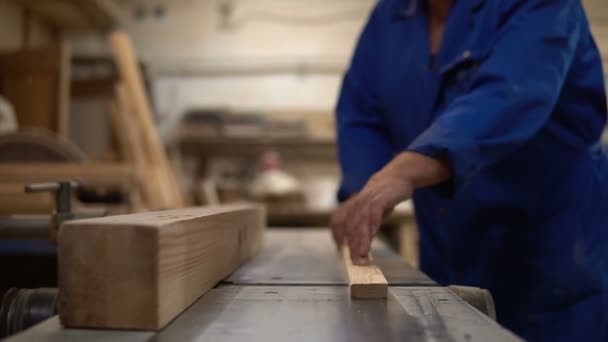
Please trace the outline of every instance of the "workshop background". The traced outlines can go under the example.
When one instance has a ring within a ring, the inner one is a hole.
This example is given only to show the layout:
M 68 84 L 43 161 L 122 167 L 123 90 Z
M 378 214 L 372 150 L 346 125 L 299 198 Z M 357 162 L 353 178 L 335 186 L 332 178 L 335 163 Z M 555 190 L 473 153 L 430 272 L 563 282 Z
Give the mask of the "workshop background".
M 269 226 L 327 227 L 331 212 L 337 204 L 335 195 L 339 180 L 334 129 L 334 109 L 339 88 L 360 31 L 376 1 L 368 0 L 51 0 L 0 0 L 0 216 L 6 219 L 21 215 L 55 215 L 54 220 L 73 215 L 85 217 L 248 200 L 266 203 Z M 16 258 L 26 250 L 43 250 L 49 246 L 31 241 L 52 240 L 57 229 L 46 221 L 35 228 L 22 229 L 4 225 L 0 231 L 0 266 L 10 277 L 1 276 L 0 288 L 52 286 L 55 278 L 52 259 Z M 405 203 L 389 218 L 382 237 L 413 266 L 417 265 L 417 233 L 411 204 Z M 584 0 L 602 54 L 608 54 L 608 3 L 604 0 Z M 38 274 L 22 271 L 24 262 L 43 266 Z M 77 183 L 57 184 L 70 179 Z M 24 186 L 33 184 L 26 193 Z

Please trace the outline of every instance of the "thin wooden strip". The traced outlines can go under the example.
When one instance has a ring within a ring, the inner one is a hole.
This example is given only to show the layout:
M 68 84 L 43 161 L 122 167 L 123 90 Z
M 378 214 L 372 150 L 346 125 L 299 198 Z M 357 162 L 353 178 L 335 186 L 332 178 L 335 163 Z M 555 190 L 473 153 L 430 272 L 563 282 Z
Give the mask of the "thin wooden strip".
M 344 262 L 346 268 L 351 296 L 351 298 L 360 299 L 376 299 L 387 298 L 388 290 L 388 283 L 381 270 L 373 262 L 371 255 L 369 257 L 369 264 L 362 266 L 353 264 L 350 255 L 350 251 L 348 246 L 344 244 L 342 251 Z
M 239 265 L 259 251 L 265 228 L 265 217 L 263 208 L 256 205 L 241 204 L 237 205 L 179 209 L 74 221 L 70 221 L 61 228 L 59 240 L 59 267 L 60 315 L 62 323 L 68 327 L 156 330 L 162 328 L 206 292 L 236 269 Z
M 122 164 L 102 163 L 2 163 L 0 167 L 0 183 L 11 183 L 24 184 L 38 182 L 46 182 L 66 180 L 77 180 L 86 185 L 95 186 L 103 186 L 123 188 L 129 188 L 133 183 L 133 175 L 132 170 L 129 166 Z
M 65 139 L 69 139 L 69 110 L 71 94 L 71 47 L 66 41 L 62 41 L 60 45 L 60 66 L 58 74 L 57 105 L 57 134 Z

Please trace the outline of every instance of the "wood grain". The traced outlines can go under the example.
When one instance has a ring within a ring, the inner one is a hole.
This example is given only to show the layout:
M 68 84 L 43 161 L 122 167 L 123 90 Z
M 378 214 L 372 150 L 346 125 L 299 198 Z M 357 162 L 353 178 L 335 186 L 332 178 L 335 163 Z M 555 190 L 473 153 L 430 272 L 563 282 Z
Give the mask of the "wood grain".
M 388 293 L 388 283 L 381 270 L 373 262 L 371 255 L 369 257 L 369 264 L 362 266 L 353 264 L 350 255 L 350 251 L 347 245 L 344 245 L 342 251 L 345 266 L 347 271 L 349 288 L 350 288 L 351 298 L 360 299 L 377 299 L 386 298 Z
M 180 209 L 66 222 L 60 231 L 59 244 L 59 264 L 60 314 L 62 323 L 69 327 L 157 330 L 162 328 L 218 282 L 226 277 L 243 262 L 257 253 L 260 248 L 265 227 L 265 216 L 262 207 L 248 204 Z

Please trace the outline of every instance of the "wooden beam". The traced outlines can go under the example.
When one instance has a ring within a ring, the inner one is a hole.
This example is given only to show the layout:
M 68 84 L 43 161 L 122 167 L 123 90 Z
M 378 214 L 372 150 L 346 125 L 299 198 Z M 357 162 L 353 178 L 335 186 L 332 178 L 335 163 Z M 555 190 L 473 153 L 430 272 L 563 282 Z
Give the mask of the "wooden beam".
M 141 167 L 137 162 L 139 156 L 133 148 L 138 142 L 136 138 L 129 129 L 126 123 L 126 117 L 117 104 L 111 101 L 108 107 L 110 115 L 110 122 L 112 126 L 112 131 L 116 140 L 117 149 L 121 159 L 133 168 L 135 184 L 134 188 L 129 197 L 131 204 L 132 212 L 141 212 L 147 209 L 144 199 L 146 195 L 145 190 L 151 185 L 141 176 Z
M 265 217 L 263 208 L 257 205 L 239 204 L 237 205 L 179 209 L 74 221 L 64 224 L 59 233 L 59 261 L 60 317 L 64 326 L 72 327 L 154 330 L 162 328 L 196 300 L 260 249 L 265 225 Z
M 103 186 L 121 188 L 129 188 L 133 182 L 133 174 L 131 168 L 122 164 L 98 163 L 85 163 L 81 164 L 73 163 L 3 163 L 0 167 L 0 183 L 9 183 L 24 184 L 36 182 L 47 182 L 65 180 L 77 180 L 81 182 L 85 185 L 94 186 Z
M 56 133 L 63 138 L 68 139 L 69 104 L 70 96 L 70 48 L 68 42 L 63 42 L 47 47 L 0 54 L 0 86 L 4 95 L 14 106 L 20 128 L 32 127 L 46 129 Z
M 71 93 L 71 47 L 67 41 L 62 38 L 59 45 L 60 51 L 60 65 L 58 78 L 57 97 L 58 106 L 57 111 L 58 111 L 57 116 L 58 116 L 57 123 L 57 132 L 59 136 L 69 140 L 69 117 Z
M 21 46 L 21 50 L 27 50 L 30 46 L 32 26 L 32 14 L 30 10 L 26 8 L 23 8 L 21 18 L 22 16 L 22 30 L 21 39 L 22 37 Z
M 350 251 L 347 245 L 344 245 L 342 252 L 345 266 L 347 271 L 349 288 L 350 288 L 351 298 L 360 299 L 376 299 L 387 298 L 388 290 L 388 283 L 381 270 L 373 262 L 371 255 L 369 257 L 369 264 L 362 266 L 353 264 L 350 255 Z
M 166 188 L 161 187 L 163 183 L 157 168 L 149 164 L 145 158 L 146 152 L 143 143 L 141 128 L 136 122 L 133 111 L 132 105 L 129 99 L 126 88 L 121 81 L 115 85 L 116 108 L 117 112 L 113 114 L 113 130 L 115 134 L 119 134 L 126 133 L 126 144 L 125 149 L 132 158 L 126 160 L 133 165 L 138 181 L 138 185 L 141 190 L 145 204 L 150 209 L 164 209 L 171 205 L 167 201 Z
M 138 65 L 135 51 L 128 35 L 123 32 L 115 32 L 110 35 L 110 41 L 122 81 L 124 82 L 129 101 L 133 110 L 133 116 L 141 131 L 147 158 L 153 173 L 158 173 L 157 181 L 162 190 L 162 199 L 164 208 L 184 207 L 184 200 L 181 187 L 169 163 L 165 149 L 156 126 L 153 120 L 153 116 L 141 73 Z

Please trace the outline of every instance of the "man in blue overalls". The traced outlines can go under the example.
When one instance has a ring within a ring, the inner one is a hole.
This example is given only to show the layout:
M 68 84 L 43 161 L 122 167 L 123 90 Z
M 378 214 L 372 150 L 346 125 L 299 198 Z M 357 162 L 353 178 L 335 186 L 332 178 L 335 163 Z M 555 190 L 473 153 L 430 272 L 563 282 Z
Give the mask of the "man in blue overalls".
M 499 322 L 528 341 L 608 341 L 608 158 L 599 141 L 607 113 L 602 63 L 580 0 L 382 0 L 377 4 L 361 36 L 344 82 L 337 110 L 339 155 L 343 176 L 339 196 L 343 203 L 331 219 L 336 243 L 348 242 L 355 263 L 365 263 L 372 239 L 384 217 L 397 203 L 413 197 L 420 231 L 420 268 L 441 284 L 471 285 L 489 289 L 494 296 Z

